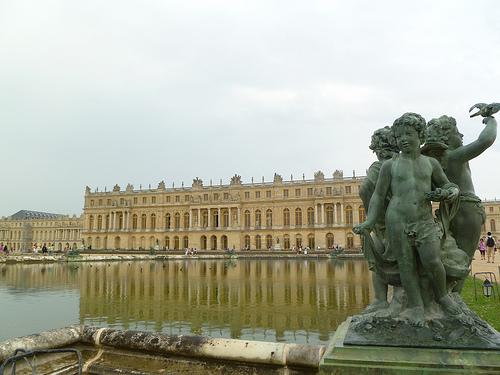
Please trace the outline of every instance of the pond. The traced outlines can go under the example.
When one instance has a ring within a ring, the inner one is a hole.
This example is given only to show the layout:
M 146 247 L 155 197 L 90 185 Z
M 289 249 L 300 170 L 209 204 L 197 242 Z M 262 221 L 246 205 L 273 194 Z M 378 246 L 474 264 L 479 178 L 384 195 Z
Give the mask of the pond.
M 358 313 L 370 302 L 373 293 L 367 263 L 361 260 L 295 259 L 209 260 L 185 259 L 187 260 L 37 264 L 13 264 L 0 266 L 0 340 L 73 324 L 84 324 L 122 329 L 144 330 L 176 334 L 191 334 L 240 339 L 317 344 L 326 344 L 338 325 L 348 316 Z

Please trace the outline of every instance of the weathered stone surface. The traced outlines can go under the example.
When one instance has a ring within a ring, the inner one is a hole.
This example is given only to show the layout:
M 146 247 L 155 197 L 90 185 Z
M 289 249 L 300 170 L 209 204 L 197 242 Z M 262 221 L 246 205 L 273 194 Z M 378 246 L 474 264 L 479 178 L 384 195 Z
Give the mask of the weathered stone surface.
M 500 374 L 500 350 L 489 350 L 445 348 L 418 348 L 402 347 L 345 345 L 345 336 L 350 322 L 349 318 L 337 330 L 320 364 L 320 373 L 327 373 L 347 375 L 384 374 L 396 375 L 405 374 Z
M 13 355 L 16 349 L 22 349 L 29 351 L 39 349 L 48 349 L 57 348 L 70 345 L 81 340 L 82 326 L 70 326 L 68 327 L 52 330 L 4 341 L 0 343 L 0 362 Z
M 87 343 L 131 350 L 138 350 L 150 353 L 161 354 L 178 355 L 195 358 L 208 358 L 253 363 L 310 367 L 317 367 L 325 349 L 323 346 L 318 346 L 242 340 L 203 337 L 199 336 L 171 336 L 158 333 L 134 331 L 125 331 L 93 327 L 84 327 L 82 335 L 82 342 Z

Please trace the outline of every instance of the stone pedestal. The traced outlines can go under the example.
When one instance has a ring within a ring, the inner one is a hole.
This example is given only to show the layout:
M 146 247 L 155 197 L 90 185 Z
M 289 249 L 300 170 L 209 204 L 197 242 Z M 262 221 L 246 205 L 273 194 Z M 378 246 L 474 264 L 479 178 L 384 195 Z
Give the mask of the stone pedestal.
M 320 363 L 320 369 L 322 373 L 355 375 L 376 374 L 494 374 L 500 374 L 500 350 L 425 348 L 374 346 L 376 345 L 348 345 L 343 343 L 350 324 L 351 318 L 349 318 L 340 325 L 335 334 Z

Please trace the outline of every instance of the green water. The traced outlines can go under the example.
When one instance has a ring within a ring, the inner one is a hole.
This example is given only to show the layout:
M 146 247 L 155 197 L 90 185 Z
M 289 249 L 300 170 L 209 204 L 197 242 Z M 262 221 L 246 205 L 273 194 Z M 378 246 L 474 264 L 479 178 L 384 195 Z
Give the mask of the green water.
M 369 283 L 370 275 L 365 261 L 339 261 L 310 259 L 268 260 L 191 260 L 177 261 L 104 262 L 63 264 L 17 264 L 0 266 L 0 341 L 10 338 L 77 323 L 126 329 L 158 331 L 170 334 L 192 334 L 232 338 L 317 344 L 326 343 L 339 324 L 348 316 L 359 312 L 368 304 L 373 293 Z

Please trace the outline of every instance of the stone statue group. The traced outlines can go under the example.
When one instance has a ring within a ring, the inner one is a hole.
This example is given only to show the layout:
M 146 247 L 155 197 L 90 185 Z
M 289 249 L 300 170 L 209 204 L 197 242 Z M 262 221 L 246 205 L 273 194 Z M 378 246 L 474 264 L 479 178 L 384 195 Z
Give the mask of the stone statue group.
M 373 133 L 370 147 L 379 159 L 370 166 L 360 190 L 360 195 L 367 212 L 367 220 L 355 227 L 354 231 L 363 236 L 363 246 L 372 274 L 375 298 L 361 316 L 396 319 L 414 327 L 425 327 L 431 322 L 450 319 L 465 325 L 474 323 L 459 295 L 479 240 L 485 217 L 485 212 L 480 200 L 475 194 L 468 161 L 478 156 L 494 143 L 497 131 L 497 123 L 492 115 L 500 110 L 500 103 L 487 104 L 479 103 L 470 109 L 479 111 L 470 117 L 481 115 L 485 126 L 476 140 L 465 146 L 454 117 L 444 116 L 427 121 L 417 113 L 406 113 L 394 121 L 392 126 L 379 129 Z M 431 202 L 439 202 L 439 208 L 434 211 Z M 393 286 L 391 299 L 389 296 L 389 286 Z

